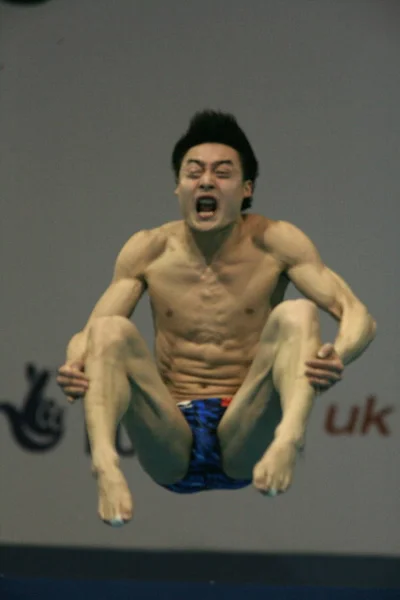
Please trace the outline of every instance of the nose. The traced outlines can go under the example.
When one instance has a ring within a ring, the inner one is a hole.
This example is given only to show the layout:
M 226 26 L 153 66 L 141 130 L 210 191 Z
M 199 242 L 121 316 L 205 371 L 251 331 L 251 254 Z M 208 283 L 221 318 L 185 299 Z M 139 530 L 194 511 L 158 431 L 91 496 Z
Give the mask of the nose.
M 201 186 L 199 186 L 202 191 L 209 191 L 215 188 L 213 183 L 204 183 L 204 182 L 199 185 Z
M 205 170 L 202 175 L 200 181 L 200 188 L 204 191 L 208 191 L 214 188 L 213 174 L 209 170 Z
M 200 187 L 203 191 L 207 191 L 214 188 L 214 183 L 211 175 L 209 174 L 204 173 L 201 179 L 200 183 Z

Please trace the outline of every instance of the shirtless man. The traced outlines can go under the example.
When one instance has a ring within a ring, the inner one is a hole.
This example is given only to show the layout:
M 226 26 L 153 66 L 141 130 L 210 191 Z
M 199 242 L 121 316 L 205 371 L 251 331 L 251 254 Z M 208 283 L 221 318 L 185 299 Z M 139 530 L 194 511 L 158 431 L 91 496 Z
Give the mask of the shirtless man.
M 172 159 L 182 220 L 134 234 L 124 245 L 116 261 L 112 282 L 93 310 L 84 329 L 69 341 L 66 363 L 59 369 L 58 382 L 70 401 L 82 397 L 91 449 L 93 470 L 98 482 L 100 519 L 111 525 L 121 525 L 131 519 L 133 511 L 132 497 L 120 468 L 115 446 L 116 427 L 122 419 L 141 465 L 156 483 L 180 494 L 215 489 L 237 489 L 252 483 L 259 492 L 272 496 L 285 491 L 291 484 L 297 451 L 302 445 L 315 394 L 328 389 L 342 378 L 343 369 L 366 349 L 375 336 L 376 324 L 363 303 L 357 298 L 342 278 L 324 264 L 311 240 L 293 224 L 245 213 L 251 204 L 259 166 L 247 138 L 232 116 L 207 110 L 194 116 L 188 130 L 175 146 Z M 155 332 L 155 358 L 130 318 L 138 302 L 146 290 L 150 298 Z M 339 321 L 338 334 L 333 344 L 321 344 L 318 306 Z M 282 301 L 290 280 L 306 298 L 292 301 Z

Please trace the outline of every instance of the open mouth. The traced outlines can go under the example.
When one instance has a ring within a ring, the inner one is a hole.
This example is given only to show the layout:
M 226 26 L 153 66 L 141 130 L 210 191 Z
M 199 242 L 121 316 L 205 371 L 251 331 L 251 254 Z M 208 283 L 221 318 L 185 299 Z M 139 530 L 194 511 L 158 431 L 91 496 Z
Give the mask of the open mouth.
M 214 197 L 210 196 L 202 196 L 197 199 L 196 204 L 196 210 L 199 216 L 203 219 L 211 218 L 215 214 L 217 210 L 217 201 Z

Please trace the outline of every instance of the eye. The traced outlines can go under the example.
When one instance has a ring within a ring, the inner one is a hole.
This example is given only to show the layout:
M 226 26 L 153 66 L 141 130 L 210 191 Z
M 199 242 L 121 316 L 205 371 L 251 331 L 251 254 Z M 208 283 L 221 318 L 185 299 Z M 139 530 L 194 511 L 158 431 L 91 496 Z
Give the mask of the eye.
M 227 178 L 231 176 L 231 172 L 229 171 L 217 171 L 216 173 L 218 177 Z
M 201 173 L 198 171 L 191 171 L 187 173 L 187 176 L 190 178 L 197 178 L 199 177 Z

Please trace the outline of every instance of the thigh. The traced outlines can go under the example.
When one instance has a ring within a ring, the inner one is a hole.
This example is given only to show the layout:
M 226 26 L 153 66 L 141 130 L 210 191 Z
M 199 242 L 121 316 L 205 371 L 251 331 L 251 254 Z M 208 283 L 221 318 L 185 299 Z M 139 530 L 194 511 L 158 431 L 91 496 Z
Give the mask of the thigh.
M 158 483 L 172 483 L 180 479 L 186 472 L 189 464 L 192 441 L 192 433 L 188 424 L 160 375 L 154 359 L 138 329 L 130 320 L 122 317 L 105 317 L 96 322 L 93 342 L 102 358 L 104 374 L 103 383 L 110 398 L 131 393 L 122 411 L 122 422 L 134 447 L 138 459 L 145 471 Z M 128 378 L 129 386 L 125 385 Z
M 257 352 L 244 381 L 234 397 L 219 425 L 218 432 L 222 455 L 223 468 L 227 475 L 236 478 L 251 478 L 253 468 L 273 439 L 276 428 L 282 417 L 280 398 L 273 382 L 273 368 L 279 337 L 279 323 L 273 311 L 262 332 Z
M 132 400 L 122 419 L 123 423 L 141 466 L 154 481 L 163 485 L 175 483 L 184 477 L 189 466 L 193 436 L 190 427 L 179 409 L 175 403 L 169 403 L 169 394 L 159 397 L 156 394 L 150 397 L 132 384 Z
M 241 397 L 241 389 L 235 396 L 220 423 L 218 430 L 218 435 L 221 448 L 223 469 L 227 475 L 236 479 L 251 479 L 255 464 L 259 461 L 274 438 L 275 431 L 282 418 L 282 412 L 279 394 L 273 385 L 272 377 L 267 376 L 255 386 L 253 390 Z M 240 401 L 235 403 L 236 398 Z
M 316 324 L 316 306 L 307 300 L 284 301 L 273 310 L 261 334 L 258 350 L 244 382 L 238 391 L 220 423 L 219 434 L 224 468 L 229 476 L 241 478 L 251 476 L 252 470 L 274 438 L 275 431 L 282 418 L 281 399 L 276 386 L 279 385 L 284 400 L 288 388 L 283 385 L 283 379 L 278 373 L 286 369 L 289 375 L 288 379 L 293 387 L 293 374 L 287 361 L 293 348 L 297 360 L 303 364 L 307 357 L 311 357 L 320 341 L 316 336 L 316 328 L 311 335 L 310 324 Z M 295 341 L 310 340 L 310 344 L 301 343 L 301 352 L 296 350 L 299 346 Z M 282 348 L 289 348 L 289 354 L 281 354 Z

